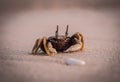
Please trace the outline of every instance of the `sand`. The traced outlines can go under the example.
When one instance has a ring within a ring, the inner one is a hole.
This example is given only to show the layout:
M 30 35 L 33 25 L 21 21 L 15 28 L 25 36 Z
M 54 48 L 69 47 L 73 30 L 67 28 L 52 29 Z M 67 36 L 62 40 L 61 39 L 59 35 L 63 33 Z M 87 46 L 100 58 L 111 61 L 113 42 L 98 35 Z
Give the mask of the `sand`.
M 120 80 L 120 49 L 119 45 L 120 41 L 119 34 L 120 28 L 120 10 L 118 9 L 97 9 L 99 10 L 93 9 L 65 9 L 61 10 L 62 9 L 58 10 L 32 10 L 13 13 L 7 13 L 3 15 L 0 16 L 0 22 L 1 20 L 0 27 L 0 62 L 0 82 L 55 82 L 119 82 Z M 79 32 L 83 34 L 85 42 L 85 47 L 83 51 L 81 52 L 67 53 L 60 53 L 54 56 L 35 55 L 31 55 L 31 51 L 35 41 L 37 38 L 41 38 L 44 36 L 48 37 L 54 35 L 56 29 L 56 25 L 60 25 L 59 32 L 62 36 L 65 33 L 66 25 L 69 25 L 69 34 L 70 36 L 76 32 Z M 85 61 L 86 65 L 66 65 L 63 61 L 70 58 L 74 58 L 76 59 Z

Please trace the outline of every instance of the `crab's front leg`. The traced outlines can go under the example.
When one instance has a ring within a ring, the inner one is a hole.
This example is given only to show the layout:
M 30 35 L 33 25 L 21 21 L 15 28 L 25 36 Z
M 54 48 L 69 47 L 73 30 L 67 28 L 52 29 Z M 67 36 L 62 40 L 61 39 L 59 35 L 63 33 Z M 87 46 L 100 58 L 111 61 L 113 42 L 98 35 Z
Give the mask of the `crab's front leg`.
M 48 55 L 50 56 L 56 54 L 57 52 L 55 48 L 54 49 L 51 43 L 52 42 L 47 42 L 47 38 L 45 37 L 41 38 L 43 39 L 37 39 L 32 50 L 32 54 L 36 54 L 37 53 L 39 48 L 43 51 Z
M 38 50 L 42 44 L 43 39 L 37 39 L 35 42 L 35 43 L 32 50 L 32 54 L 36 54 L 38 51 Z
M 71 43 L 75 43 L 71 45 L 68 49 L 64 51 L 64 52 L 68 53 L 66 52 L 73 52 L 81 50 L 83 50 L 84 44 L 84 42 L 83 35 L 78 32 L 74 34 L 71 38 L 71 39 L 73 42 Z
M 50 41 L 49 43 L 46 37 L 43 37 L 43 47 L 40 48 L 49 56 L 54 55 L 57 53 L 57 52 L 55 48 L 54 49 L 52 45 Z

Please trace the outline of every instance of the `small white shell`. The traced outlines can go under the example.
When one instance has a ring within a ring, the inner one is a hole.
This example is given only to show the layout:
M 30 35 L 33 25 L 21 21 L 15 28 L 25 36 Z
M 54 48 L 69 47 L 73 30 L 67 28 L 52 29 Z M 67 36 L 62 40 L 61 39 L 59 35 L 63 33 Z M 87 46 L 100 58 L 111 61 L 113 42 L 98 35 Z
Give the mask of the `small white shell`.
M 72 58 L 68 58 L 70 59 L 66 59 L 65 62 L 66 65 L 85 65 L 86 64 L 85 61 Z

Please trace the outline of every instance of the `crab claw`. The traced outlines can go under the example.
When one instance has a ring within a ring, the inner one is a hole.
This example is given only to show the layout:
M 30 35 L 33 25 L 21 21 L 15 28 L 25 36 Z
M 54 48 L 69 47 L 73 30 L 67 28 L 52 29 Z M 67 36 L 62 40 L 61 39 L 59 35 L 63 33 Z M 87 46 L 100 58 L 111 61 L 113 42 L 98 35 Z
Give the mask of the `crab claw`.
M 63 51 L 67 53 L 69 52 L 73 52 L 81 50 L 83 50 L 84 44 L 84 40 L 82 34 L 81 34 L 78 32 L 74 34 L 71 38 L 72 39 L 74 39 L 75 44 L 71 45 L 67 50 Z
M 55 48 L 54 49 L 51 43 L 52 42 L 48 42 L 48 46 L 47 44 L 48 48 L 48 51 L 49 49 L 50 53 L 55 54 L 57 54 L 57 52 Z
M 72 52 L 79 51 L 82 45 L 80 44 L 77 44 L 73 45 L 63 52 L 67 53 Z

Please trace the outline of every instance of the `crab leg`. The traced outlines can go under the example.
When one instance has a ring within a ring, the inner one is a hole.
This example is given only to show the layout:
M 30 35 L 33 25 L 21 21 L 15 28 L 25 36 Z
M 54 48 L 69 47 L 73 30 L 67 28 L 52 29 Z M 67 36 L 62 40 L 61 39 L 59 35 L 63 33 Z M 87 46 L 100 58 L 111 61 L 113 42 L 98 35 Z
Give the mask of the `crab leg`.
M 45 37 L 43 37 L 43 44 L 44 50 L 47 55 L 50 55 L 50 52 L 47 46 L 47 38 Z
M 43 39 L 37 39 L 32 50 L 32 54 L 36 54 L 41 45 Z
M 56 48 L 55 50 L 50 42 L 49 41 L 47 45 L 47 39 L 48 38 L 44 37 L 41 39 L 37 39 L 32 50 L 32 54 L 36 54 L 39 48 L 41 48 L 41 50 L 42 50 L 48 55 L 52 55 L 57 53 Z

